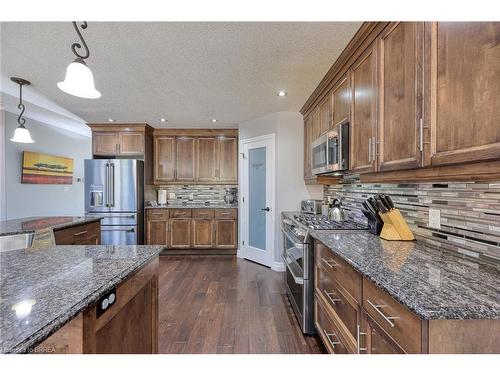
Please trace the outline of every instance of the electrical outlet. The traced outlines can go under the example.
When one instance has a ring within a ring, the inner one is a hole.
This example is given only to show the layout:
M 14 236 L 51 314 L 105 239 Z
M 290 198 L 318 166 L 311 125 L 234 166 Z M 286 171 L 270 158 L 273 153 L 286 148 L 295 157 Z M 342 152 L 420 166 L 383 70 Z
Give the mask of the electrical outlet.
M 440 210 L 436 209 L 429 209 L 429 221 L 428 225 L 433 228 L 440 229 Z
M 176 197 L 176 196 L 175 192 L 169 192 L 168 194 L 168 198 L 171 199 L 175 199 Z
M 194 194 L 192 193 L 189 194 L 189 199 L 190 201 L 194 200 Z

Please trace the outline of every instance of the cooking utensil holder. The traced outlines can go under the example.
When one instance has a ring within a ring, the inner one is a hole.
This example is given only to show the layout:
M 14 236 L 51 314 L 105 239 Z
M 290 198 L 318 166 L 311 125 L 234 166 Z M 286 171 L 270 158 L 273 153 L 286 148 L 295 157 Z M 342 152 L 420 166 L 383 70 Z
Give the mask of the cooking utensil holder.
M 380 237 L 387 240 L 397 240 L 410 241 L 415 239 L 413 234 L 411 230 L 403 217 L 398 209 L 393 209 L 386 213 L 378 213 L 384 222 L 383 228 L 380 233 Z

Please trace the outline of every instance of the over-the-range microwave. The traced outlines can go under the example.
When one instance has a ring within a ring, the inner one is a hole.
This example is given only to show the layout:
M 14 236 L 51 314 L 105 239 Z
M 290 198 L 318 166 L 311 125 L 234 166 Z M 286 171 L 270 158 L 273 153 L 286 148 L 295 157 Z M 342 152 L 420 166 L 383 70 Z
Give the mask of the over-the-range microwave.
M 321 135 L 319 138 L 312 142 L 311 149 L 312 174 L 317 175 L 347 170 L 349 166 L 349 124 L 346 120 L 337 124 L 330 130 Z

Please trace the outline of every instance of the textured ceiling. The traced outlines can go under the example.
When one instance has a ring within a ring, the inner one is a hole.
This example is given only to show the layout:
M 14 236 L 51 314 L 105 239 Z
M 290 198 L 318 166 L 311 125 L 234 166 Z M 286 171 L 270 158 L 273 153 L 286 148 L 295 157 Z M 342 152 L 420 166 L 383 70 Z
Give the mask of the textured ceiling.
M 211 118 L 218 118 L 217 127 L 234 125 L 275 111 L 298 111 L 362 23 L 340 22 L 231 23 L 199 22 L 192 23 L 92 22 L 83 33 L 91 52 L 88 64 L 94 74 L 97 89 L 101 91 L 102 97 L 96 100 L 77 99 L 58 90 L 56 83 L 64 78 L 65 68 L 74 58 L 69 45 L 78 40 L 70 22 L 40 22 L 1 23 L 1 72 L 6 76 L 20 76 L 31 81 L 34 88 L 54 101 L 89 122 L 101 122 L 111 118 L 119 122 L 146 122 L 156 127 L 165 127 L 157 120 L 162 117 L 168 119 L 168 126 L 214 127 Z M 285 89 L 289 94 L 281 99 L 276 94 L 279 89 Z

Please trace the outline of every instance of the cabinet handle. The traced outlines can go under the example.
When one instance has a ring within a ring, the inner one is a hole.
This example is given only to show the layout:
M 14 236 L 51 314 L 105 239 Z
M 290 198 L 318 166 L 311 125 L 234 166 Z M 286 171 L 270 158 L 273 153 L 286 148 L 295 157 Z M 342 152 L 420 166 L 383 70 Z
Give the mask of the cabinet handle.
M 368 160 L 370 164 L 372 160 L 372 152 L 371 148 L 372 148 L 371 138 L 369 138 L 368 143 Z
M 334 306 L 335 305 L 341 302 L 342 300 L 338 298 L 332 298 L 332 295 L 335 296 L 335 293 L 331 292 L 327 292 L 326 290 L 323 290 L 324 293 Z
M 337 345 L 339 345 L 342 343 L 339 341 L 331 341 L 333 340 L 329 337 L 333 337 L 333 336 L 338 339 L 336 334 L 334 333 L 329 333 L 324 329 L 323 328 L 323 333 L 326 335 L 327 339 L 331 346 L 335 349 L 336 344 Z
M 337 267 L 338 266 L 338 262 L 337 264 L 333 259 L 327 260 L 322 257 L 321 260 L 325 263 L 331 268 Z
M 372 161 L 374 161 L 375 163 L 377 156 L 377 146 L 376 137 L 372 137 L 373 146 L 372 147 L 372 154 L 373 152 Z
M 87 233 L 89 231 L 83 231 L 75 233 L 74 232 L 73 236 L 80 236 Z
M 396 319 L 399 317 L 390 317 L 385 315 L 381 309 L 382 308 L 388 306 L 386 305 L 378 305 L 373 303 L 369 300 L 367 299 L 368 304 L 372 306 L 375 310 L 390 326 L 394 328 L 395 326 L 395 324 L 391 321 Z
M 419 148 L 420 152 L 423 152 L 423 128 L 424 130 L 423 124 L 423 120 L 424 119 L 420 118 L 419 125 L 419 138 L 420 136 Z
M 362 354 L 359 352 L 363 351 L 367 351 L 367 348 L 365 347 L 361 347 L 361 336 L 365 336 L 367 334 L 362 332 L 361 333 L 361 329 L 359 325 L 357 325 L 357 354 Z

